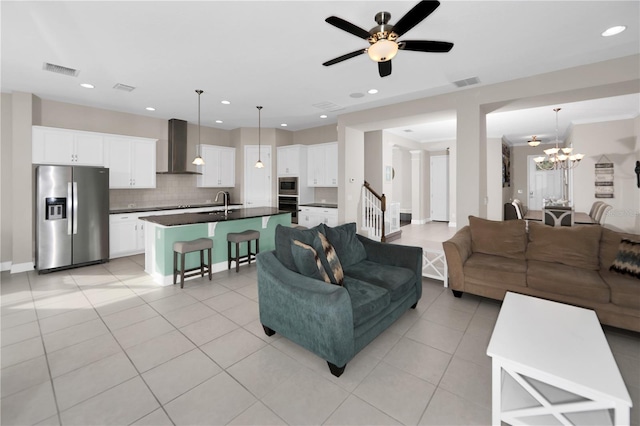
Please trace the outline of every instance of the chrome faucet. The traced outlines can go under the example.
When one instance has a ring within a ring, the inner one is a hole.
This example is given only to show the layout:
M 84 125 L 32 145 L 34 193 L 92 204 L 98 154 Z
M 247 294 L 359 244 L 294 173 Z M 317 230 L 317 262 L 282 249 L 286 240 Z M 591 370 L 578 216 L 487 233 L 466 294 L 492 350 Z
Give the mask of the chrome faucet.
M 219 196 L 221 194 L 223 194 L 224 204 L 224 213 L 226 216 L 229 212 L 228 207 L 228 193 L 225 191 L 218 191 L 218 193 L 217 193 L 214 201 L 217 202 L 218 202 Z

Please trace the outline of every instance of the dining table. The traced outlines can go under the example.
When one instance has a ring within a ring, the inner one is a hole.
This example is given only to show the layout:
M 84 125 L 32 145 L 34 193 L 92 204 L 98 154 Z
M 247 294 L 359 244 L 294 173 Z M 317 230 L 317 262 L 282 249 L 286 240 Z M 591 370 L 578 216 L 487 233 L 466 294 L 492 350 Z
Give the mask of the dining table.
M 590 217 L 588 213 L 582 212 L 574 212 L 574 224 L 598 224 Z M 543 210 L 529 210 L 524 217 L 525 220 L 539 221 L 543 221 Z

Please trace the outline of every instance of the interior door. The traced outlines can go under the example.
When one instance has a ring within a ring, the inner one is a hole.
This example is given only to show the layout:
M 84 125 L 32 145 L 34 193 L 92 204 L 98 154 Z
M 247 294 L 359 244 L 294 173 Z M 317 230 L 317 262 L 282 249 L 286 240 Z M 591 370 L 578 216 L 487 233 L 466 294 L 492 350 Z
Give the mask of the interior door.
M 528 210 L 541 210 L 543 206 L 543 199 L 551 199 L 560 200 L 563 195 L 562 184 L 563 186 L 563 179 L 562 170 L 539 170 L 534 160 L 538 155 L 529 155 L 528 160 Z
M 444 155 L 440 156 L 432 156 L 430 162 L 430 199 L 431 221 L 448 221 L 448 207 L 449 203 L 448 196 L 449 192 L 448 177 L 448 156 Z
M 245 207 L 272 207 L 272 167 L 271 146 L 262 146 L 258 156 L 258 146 L 252 145 L 246 145 L 244 153 L 244 200 Z M 265 167 L 259 169 L 255 167 L 255 162 L 260 158 Z

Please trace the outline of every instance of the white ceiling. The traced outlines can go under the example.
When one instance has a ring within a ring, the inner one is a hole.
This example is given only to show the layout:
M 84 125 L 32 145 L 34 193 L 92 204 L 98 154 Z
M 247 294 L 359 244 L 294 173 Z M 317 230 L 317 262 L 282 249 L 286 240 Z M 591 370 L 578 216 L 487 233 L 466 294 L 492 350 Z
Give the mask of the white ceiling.
M 298 130 L 336 122 L 336 115 L 458 90 L 453 81 L 477 76 L 484 85 L 640 53 L 640 1 L 443 1 L 438 9 L 399 40 L 441 40 L 456 43 L 450 54 L 401 51 L 393 61 L 393 75 L 380 79 L 376 64 L 363 55 L 326 68 L 321 65 L 325 61 L 366 46 L 366 42 L 323 21 L 333 14 L 366 29 L 373 27 L 376 12 L 390 11 L 393 24 L 417 2 L 391 1 L 142 1 L 0 2 L 2 43 L 1 84 L 2 92 L 23 91 L 43 98 L 165 119 L 178 118 L 197 123 L 197 89 L 202 89 L 202 125 L 227 129 L 258 126 L 256 105 L 262 105 L 262 126 L 275 128 L 286 122 L 289 130 Z M 538 108 L 524 111 L 492 113 L 488 117 L 489 137 L 504 137 L 518 144 L 535 134 L 544 139 L 555 137 L 555 116 L 552 109 L 559 106 L 561 136 L 569 123 L 639 115 L 638 95 Z M 422 142 L 455 138 L 455 120 L 411 126 L 413 133 L 405 133 L 406 126 L 392 131 Z M 42 70 L 44 61 L 80 70 L 76 78 Z M 599 33 L 612 25 L 626 25 L 628 30 L 614 37 L 602 38 Z M 131 93 L 112 89 L 117 82 L 136 87 Z M 329 104 L 341 109 L 329 113 L 315 104 Z M 95 89 L 80 88 L 79 83 L 94 83 Z M 376 95 L 366 93 L 371 88 L 379 89 Z M 144 109 L 149 106 L 157 108 L 153 113 Z M 219 103 L 229 99 L 230 106 Z

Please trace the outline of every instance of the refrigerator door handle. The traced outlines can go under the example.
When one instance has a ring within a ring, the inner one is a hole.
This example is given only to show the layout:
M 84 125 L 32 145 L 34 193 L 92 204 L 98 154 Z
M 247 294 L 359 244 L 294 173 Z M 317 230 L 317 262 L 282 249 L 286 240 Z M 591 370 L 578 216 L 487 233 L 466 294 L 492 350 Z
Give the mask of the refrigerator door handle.
M 73 234 L 77 234 L 78 230 L 78 189 L 77 182 L 73 182 Z
M 67 190 L 68 194 L 66 208 L 67 206 L 67 235 L 71 235 L 72 231 L 72 209 L 71 200 L 73 200 L 72 182 L 68 182 L 67 185 Z

